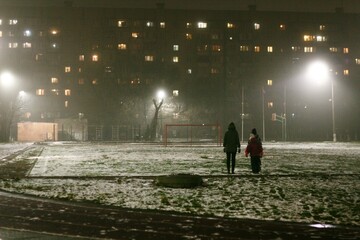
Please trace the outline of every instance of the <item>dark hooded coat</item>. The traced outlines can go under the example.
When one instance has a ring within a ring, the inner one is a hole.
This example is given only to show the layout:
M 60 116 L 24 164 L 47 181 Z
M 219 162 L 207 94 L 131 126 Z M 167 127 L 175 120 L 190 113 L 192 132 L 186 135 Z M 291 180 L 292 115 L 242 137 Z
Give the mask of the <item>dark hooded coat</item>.
M 238 150 L 240 147 L 240 145 L 239 136 L 234 123 L 230 123 L 228 127 L 228 129 L 224 136 L 223 146 L 225 147 L 225 152 L 237 152 L 237 148 Z

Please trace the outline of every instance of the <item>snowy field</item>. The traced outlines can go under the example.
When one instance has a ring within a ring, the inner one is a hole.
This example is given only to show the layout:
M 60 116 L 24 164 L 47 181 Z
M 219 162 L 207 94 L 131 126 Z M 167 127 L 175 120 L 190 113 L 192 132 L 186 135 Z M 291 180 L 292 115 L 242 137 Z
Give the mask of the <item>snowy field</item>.
M 130 208 L 153 209 L 230 217 L 305 222 L 311 223 L 360 225 L 360 143 L 264 143 L 265 155 L 262 161 L 262 173 L 254 176 L 250 170 L 250 159 L 243 157 L 244 145 L 241 153 L 237 158 L 236 175 L 226 175 L 225 155 L 221 147 L 211 146 L 199 146 L 185 147 L 142 144 L 50 143 L 45 145 L 35 145 L 11 161 L 27 160 L 34 163 L 28 178 L 17 180 L 0 180 L 0 188 L 9 191 L 31 194 L 51 198 L 57 198 L 78 201 L 89 201 L 101 204 Z M 194 189 L 177 189 L 157 186 L 154 180 L 156 176 L 184 173 L 203 175 L 205 185 Z M 0 145 L 0 158 L 7 156 L 9 152 L 18 150 Z M 5 162 L 0 160 L 0 167 Z

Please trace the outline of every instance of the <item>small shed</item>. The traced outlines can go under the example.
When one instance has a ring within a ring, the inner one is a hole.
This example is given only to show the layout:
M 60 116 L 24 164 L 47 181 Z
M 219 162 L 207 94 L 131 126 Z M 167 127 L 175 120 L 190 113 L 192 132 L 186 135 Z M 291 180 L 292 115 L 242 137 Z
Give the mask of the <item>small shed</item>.
M 38 122 L 21 122 L 17 124 L 17 140 L 20 142 L 29 142 L 50 141 L 57 141 L 58 139 L 58 124 L 56 123 Z

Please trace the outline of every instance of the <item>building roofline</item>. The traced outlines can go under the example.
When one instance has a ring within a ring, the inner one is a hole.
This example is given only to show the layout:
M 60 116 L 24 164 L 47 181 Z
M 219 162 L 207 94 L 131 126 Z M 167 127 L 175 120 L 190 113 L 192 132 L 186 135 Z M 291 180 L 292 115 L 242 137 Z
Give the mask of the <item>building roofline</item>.
M 249 10 L 249 6 L 256 6 L 256 11 L 296 12 L 331 12 L 342 11 L 348 13 L 360 13 L 360 2 L 357 0 L 345 0 L 341 1 L 337 0 L 303 0 L 299 1 L 279 0 L 272 0 L 269 6 L 269 0 L 246 0 L 242 1 L 236 0 L 216 0 L 212 1 L 204 0 L 184 0 L 180 1 L 176 0 L 123 0 L 119 1 L 111 0 L 37 0 L 26 1 L 22 0 L 0 0 L 0 7 L 80 7 L 113 8 L 138 8 L 153 9 L 160 8 L 171 9 L 224 10 L 240 10 L 242 11 Z

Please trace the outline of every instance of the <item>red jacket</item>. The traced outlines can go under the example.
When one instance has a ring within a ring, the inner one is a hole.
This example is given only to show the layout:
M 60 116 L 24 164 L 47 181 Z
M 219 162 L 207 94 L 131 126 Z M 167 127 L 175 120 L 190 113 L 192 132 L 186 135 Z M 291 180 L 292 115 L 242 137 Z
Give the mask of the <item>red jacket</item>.
M 250 153 L 250 156 L 255 157 L 253 156 L 262 157 L 263 155 L 263 151 L 261 139 L 260 139 L 257 134 L 256 136 L 252 135 L 249 140 L 248 143 L 248 144 L 245 150 L 245 155 L 247 158 Z

